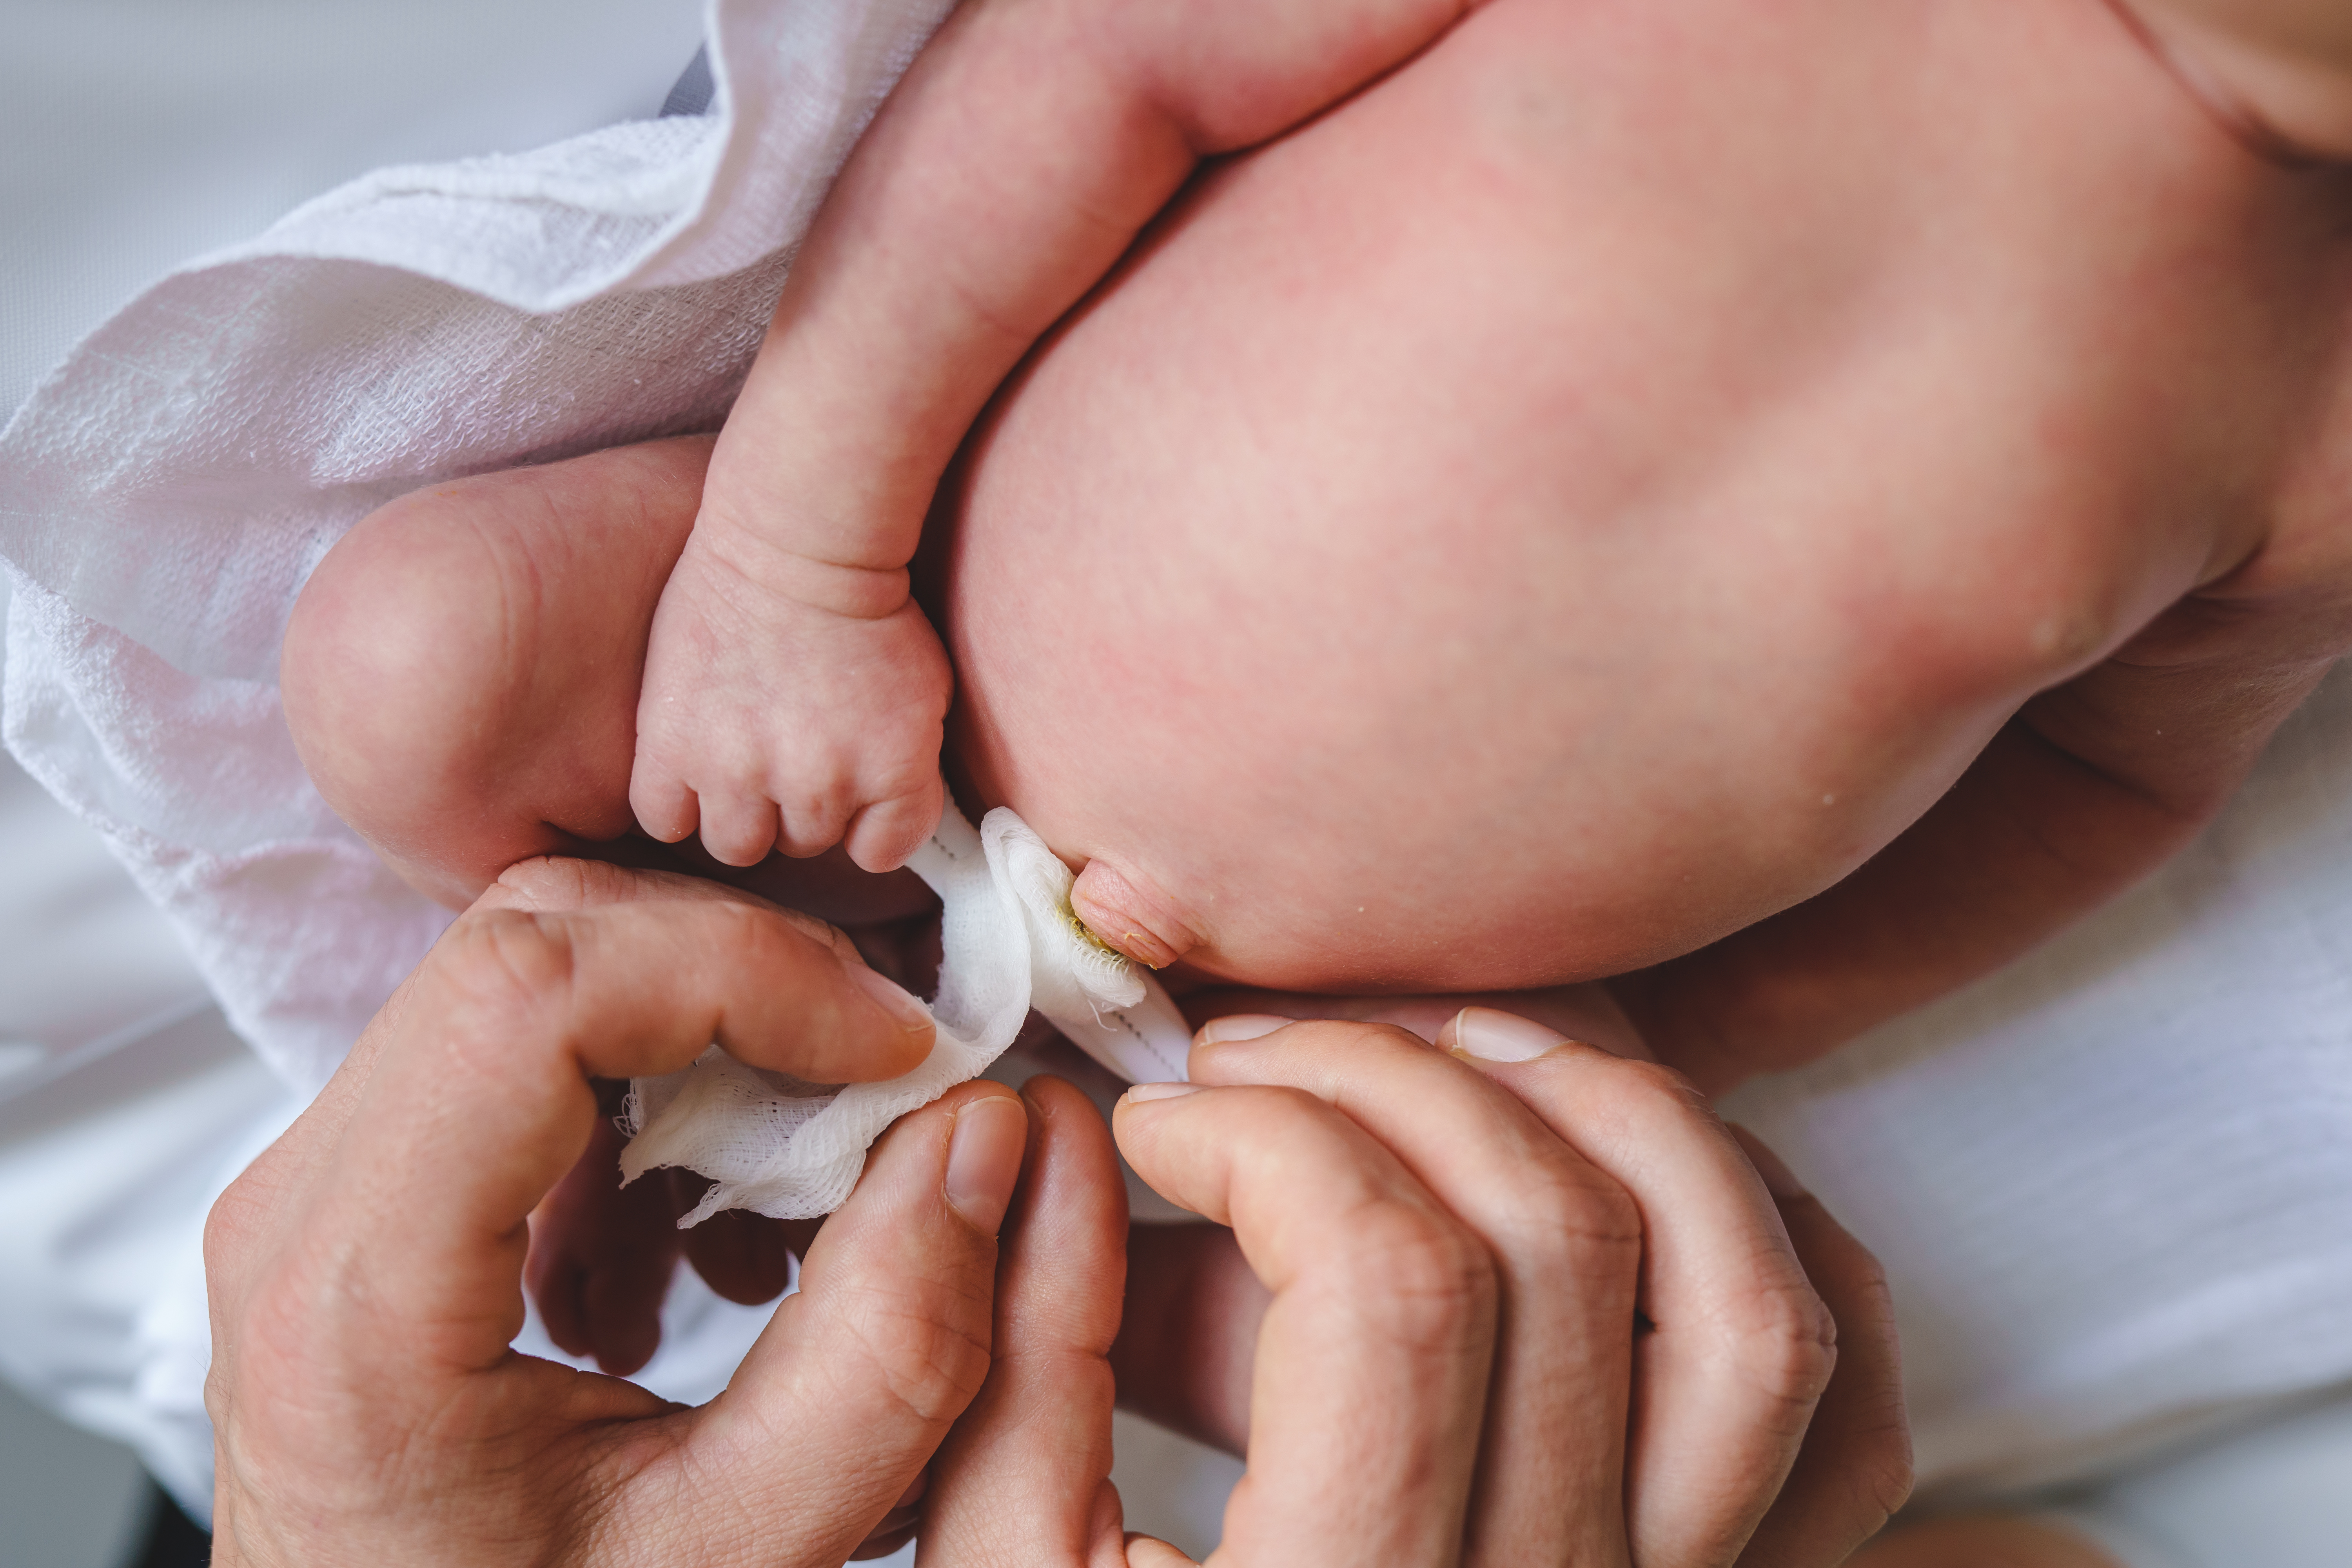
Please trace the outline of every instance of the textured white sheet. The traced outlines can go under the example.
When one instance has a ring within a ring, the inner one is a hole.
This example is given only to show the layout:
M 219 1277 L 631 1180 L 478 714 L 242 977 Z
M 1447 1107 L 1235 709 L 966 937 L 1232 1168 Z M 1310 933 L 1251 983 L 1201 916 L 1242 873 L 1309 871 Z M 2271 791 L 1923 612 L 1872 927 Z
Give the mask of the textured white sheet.
M 1955 1493 L 2112 1470 L 2125 1458 L 2257 1405 L 2352 1379 L 2352 672 L 2338 668 L 2284 728 L 2238 799 L 2196 844 L 2144 886 L 2002 973 L 1889 1026 L 1812 1068 L 1742 1090 L 1725 1108 L 1771 1142 L 1888 1265 L 1895 1288 L 1921 1474 Z

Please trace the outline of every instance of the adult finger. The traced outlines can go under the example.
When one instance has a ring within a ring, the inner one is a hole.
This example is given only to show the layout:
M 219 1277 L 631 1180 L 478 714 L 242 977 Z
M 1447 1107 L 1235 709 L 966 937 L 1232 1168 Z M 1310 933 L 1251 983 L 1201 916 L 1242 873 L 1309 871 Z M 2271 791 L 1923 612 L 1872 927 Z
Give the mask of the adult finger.
M 658 1182 L 622 1186 L 618 1158 L 624 1141 L 600 1095 L 599 1113 L 585 1152 L 531 1215 L 526 1283 L 552 1342 L 572 1355 L 593 1356 L 604 1372 L 625 1377 L 645 1366 L 659 1345 L 659 1311 L 682 1246 L 669 1194 Z
M 929 1037 L 857 978 L 864 971 L 775 910 L 750 901 L 695 898 L 532 913 L 485 907 L 460 917 L 422 967 L 323 1175 L 319 1199 L 352 1238 L 348 1282 L 395 1322 L 448 1328 L 443 1352 L 467 1365 L 497 1359 L 515 1331 L 524 1217 L 577 1160 L 594 1119 L 590 1077 L 650 1076 L 684 1068 L 713 1039 L 746 1061 L 820 1081 L 888 1076 L 919 1061 Z
M 1178 999 L 1180 1007 L 1196 1027 L 1216 1019 L 1251 1015 L 1296 1020 L 1333 1019 L 1394 1025 L 1433 1043 L 1442 1028 L 1465 1005 L 1490 1006 L 1535 1020 L 1562 1035 L 1637 1060 L 1654 1058 L 1607 984 L 1594 982 L 1508 993 L 1334 996 L 1220 986 L 1190 993 Z
M 1015 1188 L 1028 1136 L 1022 1101 L 1001 1085 L 973 1081 L 900 1120 L 874 1147 L 850 1200 L 826 1221 L 805 1258 L 799 1291 L 785 1300 L 723 1394 L 681 1419 L 685 1436 L 665 1465 L 637 1470 L 618 1504 L 616 1539 L 677 1537 L 680 1488 L 723 1500 L 698 1511 L 689 1549 L 675 1551 L 668 1561 L 840 1563 L 871 1535 L 906 1494 L 981 1385 L 990 1363 L 997 1231 Z
M 1121 1407 L 1239 1458 L 1246 1452 L 1255 1345 L 1269 1297 L 1227 1227 L 1196 1223 L 1130 1225 L 1128 1237 L 1129 1297 L 1111 1357 Z
M 1759 1140 L 1736 1124 L 1731 1129 L 1774 1197 L 1805 1272 L 1838 1324 L 1838 1360 L 1787 1482 L 1739 1559 L 1740 1568 L 1815 1568 L 1844 1562 L 1862 1542 L 1875 1534 L 1909 1496 L 1913 1474 L 1894 1309 L 1884 1271 L 1874 1256 L 1846 1231 Z
M 928 1011 L 901 987 L 872 969 L 847 933 L 819 919 L 704 878 L 562 857 L 543 857 L 511 867 L 475 904 L 469 913 L 502 910 L 537 914 L 647 905 L 698 910 L 688 918 L 718 930 L 740 920 L 744 932 L 730 954 L 726 973 L 740 979 L 742 961 L 777 964 L 768 985 L 749 994 L 730 994 L 733 1026 L 742 1049 L 714 1035 L 745 1061 L 831 1082 L 876 1081 L 908 1072 L 929 1054 L 934 1031 Z M 631 982 L 619 977 L 604 989 L 635 994 Z M 673 946 L 691 946 L 691 937 L 684 932 Z M 616 918 L 642 922 L 644 912 Z
M 206 1267 L 216 1302 L 235 1307 L 256 1247 L 278 1226 L 291 1202 L 316 1202 L 324 1171 L 341 1146 L 345 1130 L 366 1095 L 388 1045 L 414 1029 L 409 1020 L 420 990 L 447 960 L 440 949 L 472 929 L 469 922 L 491 911 L 556 914 L 635 904 L 733 905 L 766 912 L 760 918 L 781 924 L 780 942 L 793 933 L 834 954 L 852 984 L 871 991 L 875 984 L 847 938 L 824 922 L 701 879 L 561 857 L 541 857 L 519 863 L 503 873 L 449 931 L 433 954 L 398 986 L 310 1106 L 224 1196 L 207 1220 Z M 889 1071 L 890 1044 L 886 1030 L 877 1057 Z M 501 1136 L 491 1147 L 508 1149 L 512 1141 Z M 436 1029 L 443 1022 L 428 1009 L 428 1022 Z
M 1510 1015 L 1471 1007 L 1448 1025 L 1440 1042 L 1501 1085 L 1631 1194 L 1641 1210 L 1646 1253 L 1641 1307 L 1653 1326 L 1636 1346 L 1633 1434 L 1628 1463 L 1628 1527 L 1636 1563 L 1651 1568 L 1732 1563 L 1780 1489 L 1836 1361 L 1836 1322 L 1807 1280 L 1771 1200 L 1742 1150 L 1687 1082 L 1664 1068 L 1619 1058 Z
M 745 905 L 772 910 L 776 919 L 826 946 L 851 973 L 852 982 L 887 996 L 890 1006 L 911 1015 L 906 999 L 879 985 L 866 963 L 847 934 L 825 921 L 703 877 L 565 858 L 537 858 L 509 868 L 478 903 L 477 908 L 535 910 L 595 908 L 619 903 L 677 901 Z M 789 1285 L 791 1258 L 803 1254 L 819 1222 L 778 1222 L 741 1210 L 728 1211 L 680 1234 L 673 1221 L 697 1205 L 703 1179 L 687 1171 L 667 1171 L 664 1182 L 645 1181 L 628 1187 L 651 1211 L 667 1185 L 672 1210 L 665 1226 L 674 1252 L 681 1246 L 687 1260 L 719 1296 L 743 1305 L 775 1300 Z M 657 1338 L 657 1322 L 647 1321 L 635 1330 L 640 1337 Z M 616 1309 L 606 1317 L 615 1330 L 627 1321 Z
M 1204 1028 L 1190 1059 L 1192 1082 L 1287 1084 L 1332 1103 L 1399 1158 L 1434 1197 L 1478 1236 L 1493 1258 L 1499 1288 L 1499 1341 L 1464 1549 L 1464 1562 L 1483 1568 L 1624 1563 L 1628 1555 L 1622 1498 L 1634 1319 L 1644 1244 L 1640 1214 L 1631 1197 L 1517 1100 L 1478 1072 L 1402 1029 L 1344 1022 L 1302 1022 L 1265 1033 L 1270 1018 L 1221 1020 Z
M 1387 1150 L 1348 1117 L 1311 1096 L 1282 1088 L 1156 1084 L 1130 1089 L 1114 1112 L 1117 1142 L 1143 1180 L 1181 1205 L 1233 1228 L 1248 1263 L 1272 1294 L 1260 1330 L 1253 1378 L 1249 1473 L 1226 1509 L 1223 1551 L 1239 1561 L 1303 1568 L 1335 1563 L 1446 1563 L 1459 1554 L 1496 1333 L 1494 1266 L 1482 1245 Z
M 746 1210 L 723 1210 L 680 1234 L 687 1261 L 718 1296 L 741 1305 L 759 1305 L 777 1299 L 789 1287 L 792 1259 L 804 1255 L 822 1221 L 780 1221 Z M 709 1184 L 708 1179 L 686 1169 L 665 1171 L 673 1205 L 672 1221 L 697 1206 Z
M 1108 1355 L 1121 1316 L 1127 1205 L 1108 1129 L 1085 1094 L 1062 1079 L 1040 1076 L 1024 1086 L 1031 1136 L 1017 1205 L 1007 1222 L 997 1285 L 994 1354 L 985 1384 L 940 1454 L 922 1532 L 925 1561 L 957 1567 L 1054 1568 L 1118 1559 L 1118 1514 L 1103 1507 L 1111 1461 L 1111 1415 L 1115 1390 Z

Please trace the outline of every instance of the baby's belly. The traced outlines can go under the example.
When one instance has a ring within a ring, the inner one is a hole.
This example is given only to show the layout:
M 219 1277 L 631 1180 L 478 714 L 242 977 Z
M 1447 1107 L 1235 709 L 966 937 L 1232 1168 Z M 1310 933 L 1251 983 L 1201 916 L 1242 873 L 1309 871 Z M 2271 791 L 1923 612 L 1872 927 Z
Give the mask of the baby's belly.
M 1854 147 L 1846 102 L 1779 102 L 1770 58 L 1745 73 L 1754 102 L 1691 101 L 1638 7 L 1496 0 L 1405 68 L 1297 133 L 1207 174 L 1003 395 L 953 481 L 944 611 L 961 686 L 954 743 L 976 793 L 1015 807 L 1069 858 L 1108 858 L 1158 882 L 1204 935 L 1204 968 L 1254 983 L 1308 987 L 1525 985 L 1616 972 L 1688 948 L 1826 886 L 1914 818 L 1978 749 L 2021 692 L 1960 691 L 1899 736 L 1856 737 L 1858 713 L 1892 701 L 1868 643 L 1884 630 L 1825 574 L 1793 569 L 1778 519 L 1753 527 L 1727 496 L 1838 458 L 1793 440 L 1755 477 L 1764 412 L 1854 379 L 1824 357 L 1865 337 L 1872 290 L 1846 286 L 1894 242 L 1852 228 L 1903 176 L 1894 152 Z M 1829 561 L 1868 554 L 1874 521 L 1826 503 L 1807 513 L 1808 549 Z M 1822 160 L 1843 160 L 1842 231 L 1807 220 Z M 1774 157 L 1747 162 L 1727 125 L 1780 113 Z M 1782 208 L 1760 251 L 1747 223 L 1759 202 Z

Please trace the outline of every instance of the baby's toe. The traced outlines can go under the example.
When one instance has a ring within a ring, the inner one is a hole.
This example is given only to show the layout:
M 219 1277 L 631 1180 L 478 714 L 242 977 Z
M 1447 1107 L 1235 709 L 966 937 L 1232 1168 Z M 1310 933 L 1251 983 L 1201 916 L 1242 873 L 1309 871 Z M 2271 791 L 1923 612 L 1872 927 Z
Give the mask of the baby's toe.
M 720 863 L 739 868 L 756 865 L 778 847 L 782 826 L 777 806 L 761 796 L 730 791 L 725 795 L 701 794 L 698 797 L 701 838 L 706 849 Z
M 645 832 L 660 843 L 677 843 L 692 836 L 699 825 L 699 804 L 695 794 L 669 770 L 651 763 L 641 752 L 634 767 L 629 790 L 629 801 L 633 815 Z
M 897 869 L 934 833 L 944 807 L 944 786 L 935 780 L 926 791 L 865 806 L 853 819 L 845 840 L 852 859 L 864 870 L 877 873 Z

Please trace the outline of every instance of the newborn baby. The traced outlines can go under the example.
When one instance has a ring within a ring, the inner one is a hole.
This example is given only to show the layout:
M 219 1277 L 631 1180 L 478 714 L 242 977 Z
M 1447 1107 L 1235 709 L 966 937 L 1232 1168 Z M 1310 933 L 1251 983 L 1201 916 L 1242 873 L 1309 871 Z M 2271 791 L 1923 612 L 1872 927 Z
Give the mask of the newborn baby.
M 2347 639 L 2345 179 L 2254 155 L 2098 0 L 1614 4 L 1120 5 L 970 5 L 925 53 L 861 145 L 803 251 L 726 432 L 421 491 L 361 524 L 321 565 L 288 633 L 283 689 L 298 740 L 327 798 L 417 884 L 459 904 L 518 857 L 646 831 L 736 861 L 847 839 L 861 864 L 890 865 L 929 825 L 947 666 L 906 590 L 918 520 L 938 501 L 917 571 L 961 681 L 950 761 L 973 810 L 1008 803 L 1077 868 L 1079 913 L 1112 946 L 1224 982 L 1317 992 L 1492 990 L 1612 976 L 1654 1047 L 1710 1085 L 1802 1056 L 2000 963 L 2132 879 L 2194 833 Z M 905 905 L 819 861 L 782 896 L 843 920 Z
M 1532 988 L 1606 974 L 1656 1053 L 1713 1087 L 1795 1059 L 1995 965 L 2140 874 L 2195 832 L 2352 633 L 2344 352 L 2352 191 L 2340 174 L 2259 157 L 2097 0 L 1640 0 L 1640 4 L 1159 7 L 1039 0 L 966 5 L 877 121 L 801 256 L 752 381 L 719 442 L 685 437 L 418 492 L 367 520 L 320 565 L 288 634 L 288 716 L 325 795 L 415 882 L 458 904 L 520 857 L 694 827 L 724 858 L 813 848 L 845 825 L 858 858 L 886 865 L 922 815 L 945 669 L 894 577 L 958 438 L 913 577 L 960 680 L 948 760 L 968 809 L 1011 804 L 1076 867 L 1088 923 L 1131 955 L 1230 983 L 1323 992 Z M 782 900 L 847 922 L 911 911 L 920 891 L 835 857 L 762 867 Z M 1026 351 L 974 431 L 964 421 Z

